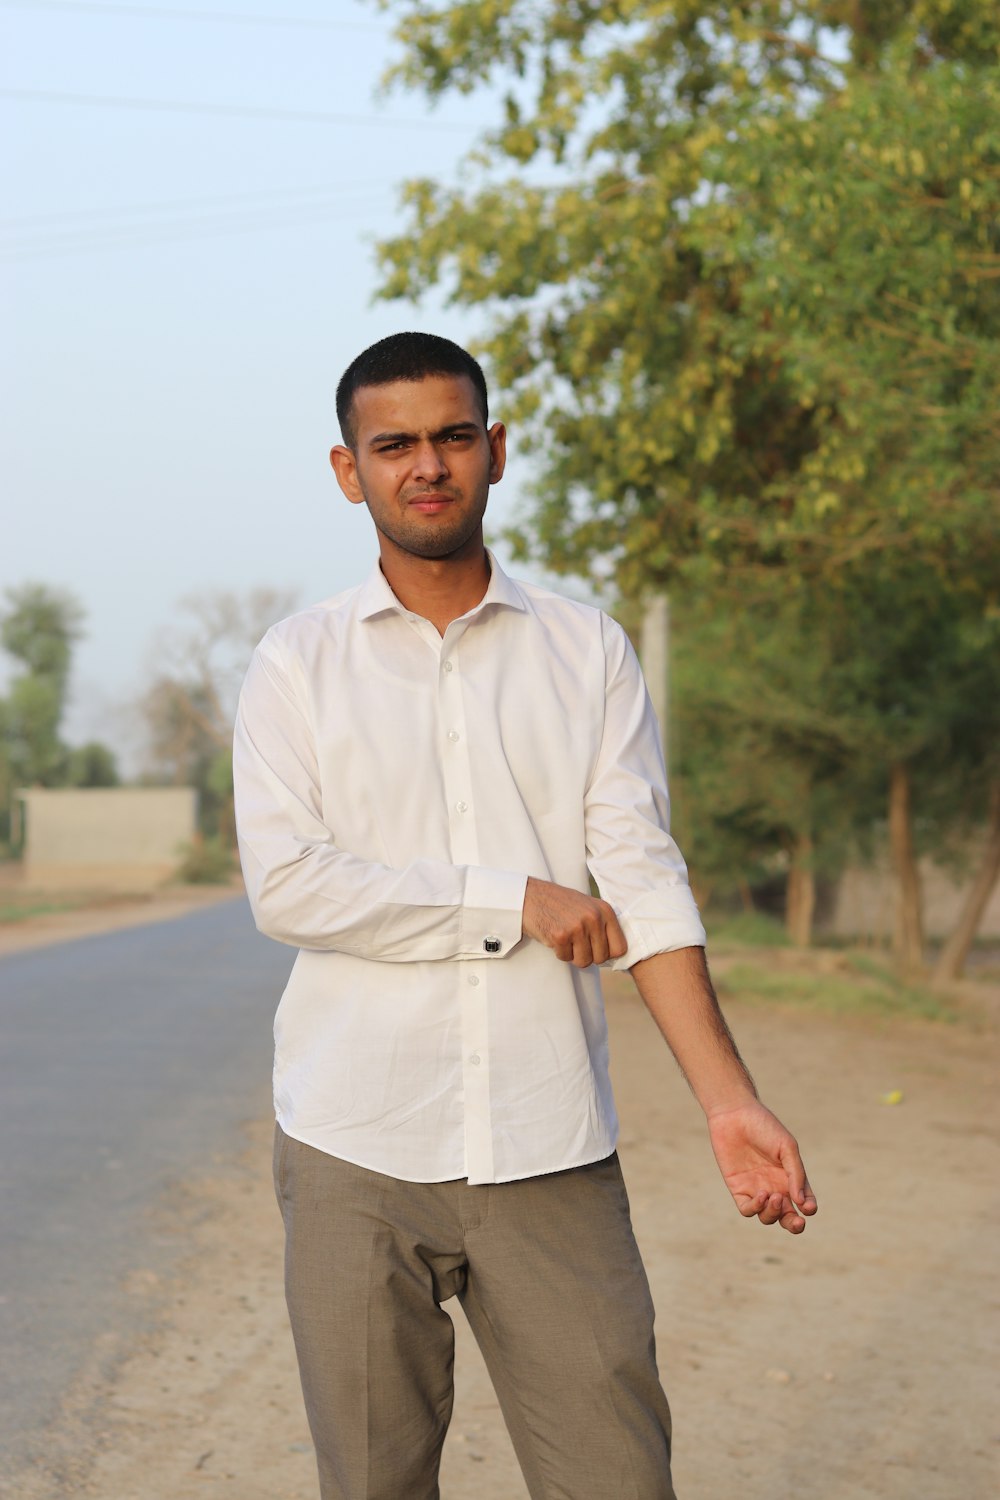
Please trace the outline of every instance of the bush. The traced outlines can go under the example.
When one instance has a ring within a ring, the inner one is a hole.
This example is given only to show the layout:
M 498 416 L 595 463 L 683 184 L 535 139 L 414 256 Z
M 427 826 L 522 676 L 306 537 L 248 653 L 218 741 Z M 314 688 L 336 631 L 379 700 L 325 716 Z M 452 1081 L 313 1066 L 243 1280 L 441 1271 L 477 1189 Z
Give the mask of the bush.
M 178 867 L 177 878 L 184 883 L 195 884 L 226 884 L 235 869 L 235 853 L 229 845 L 217 837 L 204 838 L 198 835 L 192 842 L 181 846 L 181 862 Z

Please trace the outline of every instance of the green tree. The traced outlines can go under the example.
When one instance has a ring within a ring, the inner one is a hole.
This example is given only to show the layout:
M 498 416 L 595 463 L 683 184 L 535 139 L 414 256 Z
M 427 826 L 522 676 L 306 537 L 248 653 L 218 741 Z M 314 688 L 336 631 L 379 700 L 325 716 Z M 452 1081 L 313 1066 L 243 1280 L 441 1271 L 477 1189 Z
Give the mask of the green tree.
M 701 216 L 706 243 L 742 267 L 741 315 L 768 322 L 765 339 L 791 387 L 822 412 L 814 444 L 788 489 L 783 479 L 773 494 L 789 513 L 789 529 L 808 530 L 810 518 L 827 519 L 811 569 L 821 582 L 810 611 L 838 649 L 828 696 L 849 696 L 851 720 L 865 729 L 857 751 L 882 766 L 887 784 L 889 841 L 900 892 L 896 945 L 902 968 L 919 974 L 924 950 L 917 861 L 921 838 L 940 850 L 955 822 L 967 823 L 970 786 L 980 821 L 995 800 L 1000 661 L 997 651 L 998 398 L 1000 394 L 1000 73 L 946 62 L 914 68 L 921 49 L 912 36 L 897 42 L 877 73 L 852 77 L 836 102 L 780 126 L 757 120 L 747 133 L 760 191 L 712 204 Z M 981 892 L 992 858 L 990 843 L 974 889 Z M 958 926 L 968 933 L 970 907 Z M 951 943 L 953 970 L 962 959 Z
M 952 857 L 957 870 L 990 801 L 1000 741 L 1000 695 L 997 691 L 1000 618 L 970 619 L 954 595 L 940 591 L 931 567 L 890 552 L 881 560 L 887 576 L 875 581 L 870 561 L 858 587 L 848 574 L 820 593 L 804 586 L 797 597 L 749 600 L 742 610 L 719 610 L 716 596 L 675 595 L 676 636 L 675 691 L 679 729 L 682 814 L 690 821 L 696 873 L 722 883 L 774 875 L 776 850 L 789 872 L 787 918 L 793 941 L 808 942 L 816 876 L 833 874 L 851 852 L 873 848 L 873 826 L 885 818 L 902 891 L 896 945 L 901 968 L 918 973 L 922 966 L 923 944 L 917 857 L 922 851 Z M 993 858 L 988 840 L 981 869 Z
M 490 331 L 481 343 L 512 416 L 542 463 L 532 509 L 518 540 L 552 567 L 585 572 L 612 562 L 625 595 L 671 580 L 691 559 L 717 567 L 838 564 L 844 547 L 923 543 L 942 518 L 914 504 L 913 481 L 936 497 L 973 461 L 990 469 L 995 440 L 997 212 L 997 64 L 1000 28 L 995 7 L 970 0 L 905 7 L 685 3 L 534 4 L 481 2 L 406 8 L 399 30 L 407 50 L 394 76 L 434 96 L 513 73 L 504 125 L 490 136 L 458 190 L 416 180 L 403 189 L 411 224 L 381 247 L 385 296 L 414 295 L 441 284 L 459 305 L 488 308 Z M 872 63 L 867 71 L 831 60 L 849 48 Z M 927 437 L 917 452 L 900 453 L 900 432 Z M 498 181 L 503 161 L 519 163 L 520 175 Z M 843 28 L 839 40 L 822 29 L 831 20 Z M 944 60 L 961 43 L 972 57 Z
M 68 752 L 66 778 L 68 785 L 81 788 L 115 787 L 121 783 L 115 753 L 107 746 L 98 741 L 90 741 L 80 746 L 74 747 Z
M 811 941 L 819 878 L 835 875 L 871 825 L 874 789 L 857 752 L 864 731 L 844 701 L 832 702 L 826 686 L 831 672 L 831 643 L 824 633 L 808 641 L 807 596 L 791 601 L 748 600 L 743 609 L 719 611 L 716 598 L 682 591 L 674 598 L 675 637 L 673 742 L 680 745 L 673 766 L 683 844 L 693 850 L 693 870 L 699 886 L 727 894 L 738 890 L 746 907 L 754 887 L 773 887 L 784 876 L 786 925 L 791 941 L 804 947 Z
M 60 736 L 60 726 L 65 706 L 73 647 L 81 632 L 83 612 L 77 600 L 68 593 L 31 582 L 6 591 L 7 608 L 0 620 L 0 645 L 21 667 L 10 687 L 4 708 L 4 743 L 10 778 L 15 785 L 59 786 L 65 777 L 67 752 Z
M 881 676 L 870 669 L 870 639 L 842 628 L 844 619 L 900 620 L 920 576 L 923 608 L 949 628 L 929 643 L 940 668 L 912 679 L 941 681 L 995 608 L 994 556 L 1000 271 L 999 14 L 991 0 L 925 0 L 921 3 L 710 4 L 707 0 L 622 0 L 618 4 L 469 0 L 466 4 L 401 6 L 399 81 L 437 96 L 504 81 L 504 120 L 472 156 L 460 189 L 416 180 L 403 189 L 410 223 L 379 249 L 388 298 L 444 286 L 454 303 L 488 313 L 489 332 L 480 343 L 514 424 L 538 458 L 538 483 L 514 543 L 555 569 L 610 579 L 627 600 L 668 584 L 733 611 L 746 595 L 769 597 L 781 619 L 806 590 L 815 621 L 795 648 L 841 639 L 833 674 L 846 705 L 837 714 L 854 762 L 887 782 L 904 921 L 899 950 L 913 968 L 920 945 L 912 803 L 918 765 L 963 728 L 980 743 L 989 713 L 970 726 L 967 706 L 952 693 L 932 711 L 933 733 L 893 674 L 928 648 L 928 631 L 896 632 Z M 954 805 L 965 797 L 963 754 L 942 771 Z
M 73 594 L 38 583 L 28 583 L 6 590 L 6 610 L 0 617 L 0 645 L 18 666 L 5 699 L 0 700 L 0 840 L 9 842 L 11 798 L 21 786 L 111 786 L 119 781 L 113 750 L 95 740 L 75 749 L 65 745 L 61 733 L 74 647 L 82 632 L 83 610 Z

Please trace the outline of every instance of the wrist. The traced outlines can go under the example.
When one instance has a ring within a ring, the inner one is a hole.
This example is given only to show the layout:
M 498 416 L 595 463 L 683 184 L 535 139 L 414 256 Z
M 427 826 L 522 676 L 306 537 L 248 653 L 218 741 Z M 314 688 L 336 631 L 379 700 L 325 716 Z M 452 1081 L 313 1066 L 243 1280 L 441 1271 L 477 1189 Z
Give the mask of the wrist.
M 710 1124 L 737 1113 L 749 1107 L 761 1107 L 760 1099 L 752 1082 L 748 1080 L 746 1086 L 737 1092 L 728 1093 L 709 1100 L 701 1101 L 706 1120 Z
M 760 1105 L 759 1096 L 752 1078 L 739 1061 L 740 1075 L 739 1079 L 730 1079 L 716 1089 L 707 1090 L 704 1096 L 699 1097 L 699 1102 L 709 1123 L 724 1116 L 732 1114 L 751 1106 Z

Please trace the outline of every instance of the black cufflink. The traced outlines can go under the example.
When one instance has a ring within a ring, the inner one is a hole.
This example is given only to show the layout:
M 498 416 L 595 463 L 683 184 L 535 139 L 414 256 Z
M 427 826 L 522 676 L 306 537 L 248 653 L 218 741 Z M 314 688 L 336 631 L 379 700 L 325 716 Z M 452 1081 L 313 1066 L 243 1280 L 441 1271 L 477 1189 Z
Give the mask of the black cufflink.
M 496 937 L 486 937 L 483 942 L 483 947 L 485 952 L 493 954 L 501 952 L 502 944 L 500 939 Z

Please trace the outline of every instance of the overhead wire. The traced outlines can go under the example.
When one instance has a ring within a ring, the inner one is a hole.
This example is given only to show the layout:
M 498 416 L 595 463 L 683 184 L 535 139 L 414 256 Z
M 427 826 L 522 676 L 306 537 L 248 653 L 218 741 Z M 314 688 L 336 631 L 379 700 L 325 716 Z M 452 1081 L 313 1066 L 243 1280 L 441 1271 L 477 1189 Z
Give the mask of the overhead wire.
M 139 111 L 205 115 L 219 117 L 272 119 L 296 123 L 311 123 L 341 125 L 374 125 L 470 134 L 480 127 L 467 123 L 409 119 L 388 115 L 371 114 L 367 115 L 311 110 L 296 110 L 276 107 L 235 105 L 204 102 L 149 99 L 121 96 L 80 94 L 75 92 L 1 87 L 0 98 L 22 103 L 42 103 Z
M 319 223 L 334 218 L 345 223 L 378 210 L 385 202 L 389 190 L 376 188 L 364 196 L 346 197 L 342 192 L 312 201 L 254 204 L 182 214 L 136 222 L 110 222 L 41 229 L 33 233 L 0 236 L 0 262 L 41 259 L 93 250 L 148 247 L 164 243 L 285 229 Z
M 209 209 L 222 205 L 272 201 L 281 198 L 294 198 L 318 193 L 327 195 L 334 193 L 349 194 L 369 189 L 376 185 L 370 181 L 346 184 L 329 181 L 305 186 L 245 190 L 239 192 L 168 199 L 148 200 L 141 202 L 39 212 L 0 219 L 0 232 L 28 229 L 35 225 L 57 224 L 61 221 L 78 221 L 163 213 L 179 210 Z
M 320 221 L 335 213 L 346 220 L 372 210 L 385 198 L 386 188 L 367 183 L 348 186 L 327 184 L 314 188 L 261 190 L 195 199 L 179 199 L 120 207 L 80 209 L 0 219 L 0 260 L 11 261 L 104 249 L 150 246 L 171 241 L 260 232 Z M 67 91 L 0 87 L 0 99 L 18 103 L 279 121 L 310 124 L 389 127 L 471 134 L 478 126 L 458 122 L 275 107 L 90 94 Z M 87 14 L 131 18 L 282 27 L 335 31 L 339 29 L 385 31 L 377 23 L 330 17 L 277 16 L 242 11 L 194 10 L 173 6 L 106 3 L 102 0 L 0 0 L 0 9 Z M 359 202 L 352 193 L 367 190 L 376 194 Z M 315 193 L 330 195 L 313 202 Z

